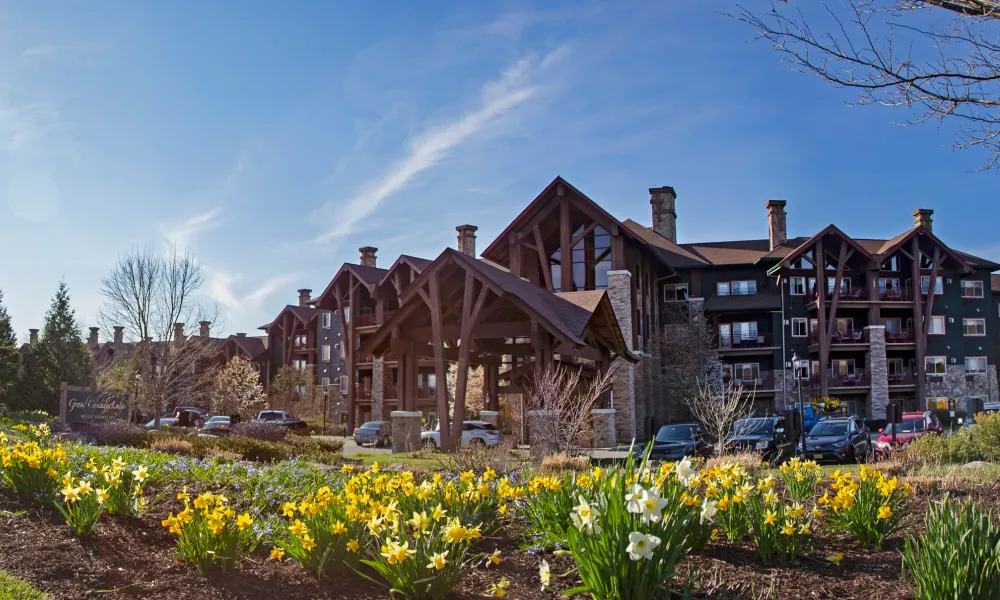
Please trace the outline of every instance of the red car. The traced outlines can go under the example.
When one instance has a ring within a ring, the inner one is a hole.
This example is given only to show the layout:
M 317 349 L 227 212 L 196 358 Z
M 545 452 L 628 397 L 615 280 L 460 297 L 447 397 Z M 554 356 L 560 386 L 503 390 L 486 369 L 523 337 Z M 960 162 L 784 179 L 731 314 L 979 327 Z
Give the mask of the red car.
M 874 444 L 876 453 L 884 458 L 891 451 L 893 439 L 893 429 L 898 426 L 896 433 L 896 446 L 903 446 L 922 436 L 930 434 L 941 434 L 943 430 L 942 424 L 934 413 L 927 411 L 903 413 L 902 422 L 897 424 L 890 423 L 883 429 L 878 430 L 880 434 Z

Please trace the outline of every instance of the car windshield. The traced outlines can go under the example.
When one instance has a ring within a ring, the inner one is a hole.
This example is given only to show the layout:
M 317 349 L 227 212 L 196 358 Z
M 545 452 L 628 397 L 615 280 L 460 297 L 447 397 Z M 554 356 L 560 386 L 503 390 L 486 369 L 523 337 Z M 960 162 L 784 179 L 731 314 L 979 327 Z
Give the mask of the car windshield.
M 169 425 L 174 423 L 178 420 L 174 418 L 160 418 L 160 424 L 161 426 L 165 425 Z M 148 427 L 155 427 L 155 419 L 150 421 L 150 422 L 145 425 Z
M 363 424 L 360 428 L 361 429 L 376 429 L 380 428 L 381 424 L 380 422 L 368 422 Z
M 848 422 L 844 421 L 834 421 L 832 422 L 821 422 L 816 424 L 809 433 L 809 437 L 830 436 L 842 436 L 847 434 L 848 430 Z
M 889 423 L 883 432 L 892 434 L 895 425 L 898 425 L 897 433 L 908 433 L 921 432 L 925 431 L 925 422 L 923 418 L 918 419 L 908 419 L 898 424 Z
M 264 411 L 260 413 L 258 418 L 262 420 L 277 420 L 283 418 L 283 414 L 278 411 Z
M 671 425 L 661 427 L 655 438 L 655 442 L 688 441 L 692 440 L 697 432 L 697 425 Z
M 226 422 L 227 424 L 230 420 L 230 417 L 218 416 L 214 416 L 209 419 L 208 422 L 209 423 Z
M 772 433 L 773 425 L 771 419 L 748 419 L 735 422 L 731 434 L 737 436 L 767 434 Z

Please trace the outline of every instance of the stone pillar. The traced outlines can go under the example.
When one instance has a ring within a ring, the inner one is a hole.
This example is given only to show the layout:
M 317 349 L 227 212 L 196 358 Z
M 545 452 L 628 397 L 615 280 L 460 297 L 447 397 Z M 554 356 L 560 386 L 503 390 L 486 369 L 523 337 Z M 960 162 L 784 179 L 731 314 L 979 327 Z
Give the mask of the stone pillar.
M 384 357 L 375 357 L 373 360 L 373 368 L 371 406 L 372 420 L 384 420 L 383 404 L 384 396 Z
M 612 407 L 616 412 L 615 427 L 617 440 L 626 440 L 630 442 L 636 437 L 635 388 L 635 372 L 633 364 L 622 359 L 616 359 L 614 381 L 612 385 Z M 608 272 L 608 295 L 627 347 L 631 352 L 633 334 L 631 292 L 631 273 L 627 270 L 613 270 Z
M 885 325 L 864 327 L 870 343 L 868 355 L 868 373 L 871 385 L 871 391 L 869 397 L 869 404 L 867 408 L 868 417 L 872 419 L 884 419 L 886 415 L 886 407 L 889 402 L 889 391 L 886 352 Z
M 550 410 L 533 410 L 527 412 L 531 453 L 539 461 L 545 457 L 554 454 L 557 448 L 555 441 L 557 433 L 557 426 L 558 412 Z
M 480 412 L 480 419 L 484 422 L 499 426 L 499 411 L 490 411 L 484 410 Z
M 418 411 L 391 411 L 392 429 L 392 453 L 405 453 L 418 451 L 421 447 L 422 413 Z
M 615 423 L 615 409 L 592 409 L 592 446 L 594 449 L 605 448 L 616 448 Z

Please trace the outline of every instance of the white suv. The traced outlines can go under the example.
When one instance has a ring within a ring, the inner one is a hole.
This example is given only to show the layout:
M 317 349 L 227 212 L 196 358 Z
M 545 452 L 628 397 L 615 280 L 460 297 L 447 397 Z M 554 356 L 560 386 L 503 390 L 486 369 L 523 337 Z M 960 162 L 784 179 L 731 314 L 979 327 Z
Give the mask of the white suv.
M 479 421 L 463 421 L 462 444 L 477 447 L 495 446 L 501 442 L 501 433 L 497 426 L 487 422 Z M 437 429 L 430 431 L 421 432 L 421 440 L 424 448 L 440 448 L 440 424 Z

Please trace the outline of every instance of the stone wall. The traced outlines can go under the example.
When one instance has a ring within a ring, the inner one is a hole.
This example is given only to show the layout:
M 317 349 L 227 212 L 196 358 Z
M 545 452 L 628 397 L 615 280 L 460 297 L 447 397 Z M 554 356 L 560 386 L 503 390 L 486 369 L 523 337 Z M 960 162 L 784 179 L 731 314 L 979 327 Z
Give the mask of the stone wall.
M 636 436 L 635 391 L 635 370 L 633 365 L 627 361 L 619 359 L 616 363 L 616 370 L 612 390 L 612 407 L 616 412 L 615 426 L 617 439 L 630 441 Z M 614 270 L 608 272 L 608 294 L 627 347 L 631 352 L 633 334 L 631 288 L 631 273 L 626 270 Z
M 615 409 L 594 409 L 592 412 L 592 448 L 614 448 L 616 445 L 615 428 Z
M 871 384 L 871 390 L 867 398 L 866 412 L 869 418 L 876 419 L 886 419 L 886 407 L 889 402 L 888 372 L 886 354 L 885 326 L 865 326 L 870 342 L 870 346 L 868 354 L 868 368 Z
M 373 361 L 372 393 L 371 406 L 371 420 L 379 421 L 384 420 L 383 399 L 384 401 L 384 358 L 375 357 Z
M 985 396 L 985 402 L 997 402 L 997 389 L 996 366 L 990 364 L 986 374 L 966 375 L 964 365 L 947 365 L 945 374 L 937 381 L 928 375 L 927 390 L 927 398 L 956 398 L 956 409 L 965 411 L 965 398 L 971 396 Z
M 391 415 L 392 427 L 392 453 L 405 453 L 418 451 L 421 447 L 422 413 L 418 411 L 393 411 Z

